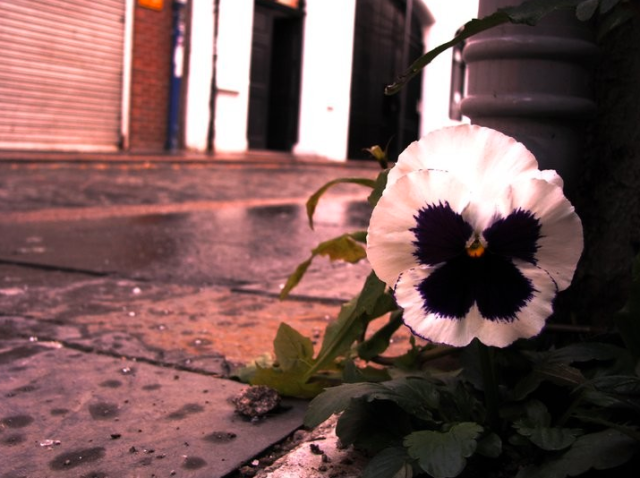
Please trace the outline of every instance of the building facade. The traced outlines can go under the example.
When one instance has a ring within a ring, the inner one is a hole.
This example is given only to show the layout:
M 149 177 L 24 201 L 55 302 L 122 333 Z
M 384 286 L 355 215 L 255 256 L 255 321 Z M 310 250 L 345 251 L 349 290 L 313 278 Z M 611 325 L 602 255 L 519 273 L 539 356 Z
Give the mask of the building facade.
M 251 150 L 287 151 L 295 155 L 340 160 L 363 157 L 362 148 L 389 142 L 396 149 L 433 129 L 458 120 L 450 118 L 452 66 L 451 52 L 445 53 L 397 96 L 384 96 L 384 86 L 425 50 L 450 39 L 464 22 L 477 15 L 477 0 L 448 2 L 421 0 L 109 0 L 90 3 L 79 0 L 7 0 L 0 3 L 0 47 L 5 54 L 5 65 L 0 73 L 0 150 L 161 152 L 168 150 L 224 153 L 241 153 Z

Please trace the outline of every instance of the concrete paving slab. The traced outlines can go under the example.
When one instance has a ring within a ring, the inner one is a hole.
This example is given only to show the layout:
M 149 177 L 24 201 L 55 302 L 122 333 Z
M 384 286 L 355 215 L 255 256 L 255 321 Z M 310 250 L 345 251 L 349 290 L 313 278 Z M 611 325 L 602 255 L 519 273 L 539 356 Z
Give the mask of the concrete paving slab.
M 0 341 L 0 458 L 2 478 L 100 477 L 107 478 L 172 477 L 215 478 L 227 475 L 271 445 L 279 441 L 299 427 L 304 411 L 303 403 L 285 399 L 280 410 L 254 423 L 236 414 L 230 400 L 245 389 L 243 385 L 223 379 L 100 355 L 88 354 L 68 349 L 55 342 L 49 343 L 10 339 Z
M 50 285 L 40 284 L 20 275 L 25 268 L 4 268 L 0 265 L 0 272 L 11 278 L 11 287 L 0 288 L 2 307 L 0 322 L 4 334 L 60 341 L 90 350 L 204 371 L 225 376 L 235 364 L 243 364 L 266 352 L 272 352 L 272 341 L 281 322 L 287 322 L 305 335 L 319 340 L 328 322 L 336 317 L 340 308 L 339 304 L 314 301 L 280 300 L 272 296 L 234 292 L 222 287 L 201 288 L 188 285 L 142 282 L 110 277 L 97 278 L 56 272 L 40 272 L 38 282 L 49 273 L 53 277 Z

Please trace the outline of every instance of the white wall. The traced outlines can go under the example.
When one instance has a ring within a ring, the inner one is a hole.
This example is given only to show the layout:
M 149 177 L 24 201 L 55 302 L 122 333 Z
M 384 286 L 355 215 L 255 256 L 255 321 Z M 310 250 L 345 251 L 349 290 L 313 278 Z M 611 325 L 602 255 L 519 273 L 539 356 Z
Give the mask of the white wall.
M 345 160 L 347 152 L 350 105 L 350 95 L 356 0 L 307 0 L 303 44 L 303 56 L 298 143 L 294 147 L 294 155 L 315 156 L 335 160 Z M 216 66 L 217 86 L 214 148 L 216 152 L 243 152 L 248 149 L 247 128 L 254 0 L 220 0 Z M 193 0 L 192 7 L 191 51 L 189 69 L 185 138 L 187 150 L 205 151 L 208 127 L 211 81 L 213 73 L 214 0 Z M 423 85 L 421 135 L 456 121 L 449 120 L 449 101 L 452 55 L 449 49 L 431 63 L 423 72 Z M 426 8 L 434 22 L 424 28 L 424 42 L 427 50 L 450 40 L 464 23 L 477 16 L 478 0 L 415 0 L 422 3 L 413 8 Z
M 351 77 L 355 18 L 355 0 L 307 0 L 304 31 L 302 76 L 299 127 L 299 140 L 294 149 L 294 154 L 318 156 L 333 160 L 345 160 L 347 152 L 350 100 Z
M 449 108 L 452 56 L 452 50 L 448 49 L 439 56 L 423 70 L 422 98 L 421 107 L 421 135 L 444 126 L 459 123 L 458 121 L 449 119 Z M 477 17 L 478 11 L 478 0 L 457 0 L 444 2 L 440 0 L 420 0 L 427 8 L 435 22 L 425 29 L 424 41 L 426 51 L 430 50 L 452 39 L 460 27 L 470 20 Z
M 191 18 L 189 72 L 187 80 L 187 93 L 185 109 L 185 149 L 193 151 L 205 151 L 207 146 L 208 127 L 210 119 L 210 103 L 213 72 L 214 37 L 214 0 L 196 0 L 191 3 L 192 14 Z
M 216 74 L 217 80 L 217 90 L 215 118 L 215 141 L 214 148 L 216 152 L 242 152 L 248 150 L 247 129 L 253 18 L 254 4 L 253 0 L 220 0 L 220 7 L 218 29 Z

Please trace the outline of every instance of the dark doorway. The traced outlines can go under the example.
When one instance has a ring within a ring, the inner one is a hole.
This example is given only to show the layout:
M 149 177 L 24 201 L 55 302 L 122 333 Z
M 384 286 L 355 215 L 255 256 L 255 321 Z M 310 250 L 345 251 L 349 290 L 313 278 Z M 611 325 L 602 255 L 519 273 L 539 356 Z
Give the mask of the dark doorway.
M 394 80 L 409 64 L 403 64 L 402 54 L 405 31 L 405 0 L 357 0 L 351 92 L 351 102 L 348 153 L 350 159 L 369 159 L 370 155 L 362 150 L 376 144 L 384 147 L 390 140 L 389 157 L 394 160 L 407 145 L 418 138 L 420 119 L 418 107 L 421 96 L 421 75 L 411 80 L 405 88 L 406 99 L 404 121 L 400 122 L 401 100 L 400 93 L 392 96 L 384 96 L 384 88 Z M 411 29 L 408 56 L 410 62 L 422 55 L 424 48 L 420 21 L 414 12 L 411 19 Z M 403 134 L 399 134 L 399 127 L 403 123 Z M 402 138 L 402 145 L 398 141 L 398 137 Z
M 255 5 L 251 64 L 248 127 L 249 149 L 263 149 L 283 151 L 290 151 L 297 141 L 298 125 L 302 35 L 302 14 L 300 10 L 290 8 L 268 1 L 257 0 Z

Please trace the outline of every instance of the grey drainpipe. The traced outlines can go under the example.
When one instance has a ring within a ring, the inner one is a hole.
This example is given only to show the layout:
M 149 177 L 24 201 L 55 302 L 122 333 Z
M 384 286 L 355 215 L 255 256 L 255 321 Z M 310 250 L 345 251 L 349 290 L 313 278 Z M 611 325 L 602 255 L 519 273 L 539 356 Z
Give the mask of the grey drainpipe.
M 468 69 L 468 90 L 461 104 L 462 113 L 471 118 L 472 123 L 491 127 L 514 137 L 523 143 L 535 154 L 542 169 L 556 169 L 565 181 L 565 193 L 571 196 L 576 186 L 579 164 L 583 150 L 587 120 L 595 113 L 595 103 L 593 99 L 591 66 L 597 54 L 592 32 L 586 24 L 578 21 L 571 10 L 553 13 L 534 27 L 506 24 L 469 39 L 462 53 Z M 514 4 L 512 0 L 479 0 L 479 18 L 492 13 L 498 8 Z

